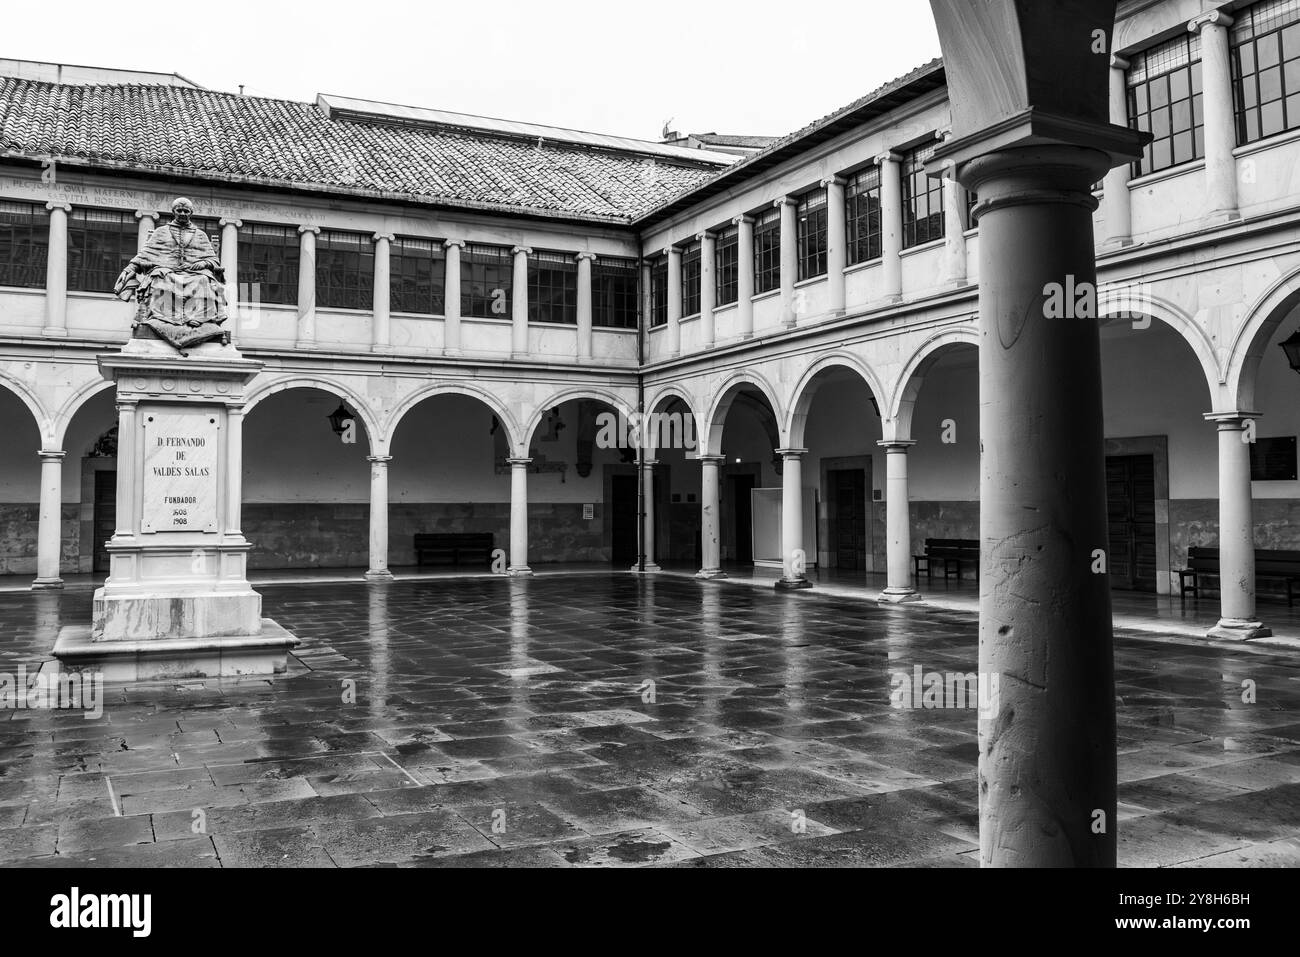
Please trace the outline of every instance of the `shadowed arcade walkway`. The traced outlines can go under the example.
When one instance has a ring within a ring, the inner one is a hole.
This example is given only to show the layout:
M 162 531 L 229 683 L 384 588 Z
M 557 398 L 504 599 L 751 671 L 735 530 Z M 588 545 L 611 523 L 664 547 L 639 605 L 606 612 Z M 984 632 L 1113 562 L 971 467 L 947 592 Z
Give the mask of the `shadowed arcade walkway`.
M 975 671 L 975 620 L 961 611 L 879 608 L 875 603 L 676 578 L 593 574 L 514 580 L 500 578 L 263 586 L 266 612 L 302 638 L 290 675 L 271 681 L 182 681 L 109 689 L 103 718 L 86 721 L 78 712 L 0 711 L 0 863 L 7 865 L 545 865 L 972 865 L 976 864 L 975 710 L 892 708 L 891 673 Z M 1300 664 L 1287 652 L 1153 641 L 1123 633 L 1118 639 L 1121 864 L 1300 865 Z M 0 594 L 0 671 L 46 659 L 60 623 L 89 616 L 90 590 Z M 1241 701 L 1243 681 L 1254 682 L 1256 704 Z

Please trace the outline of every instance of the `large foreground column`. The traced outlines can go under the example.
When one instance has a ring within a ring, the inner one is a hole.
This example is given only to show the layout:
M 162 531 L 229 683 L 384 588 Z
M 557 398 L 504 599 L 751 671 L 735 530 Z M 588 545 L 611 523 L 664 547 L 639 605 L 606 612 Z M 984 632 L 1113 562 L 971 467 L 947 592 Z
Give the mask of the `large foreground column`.
M 512 468 L 511 479 L 510 544 L 507 573 L 514 576 L 531 575 L 532 571 L 527 562 L 528 542 L 528 525 L 527 468 L 532 460 L 527 457 L 515 457 L 508 460 Z
M 719 474 L 723 455 L 700 455 L 702 470 L 701 519 L 701 535 L 702 567 L 695 577 L 707 579 L 726 577 L 720 568 L 720 530 L 719 511 L 720 505 L 719 486 Z
M 63 584 L 60 567 L 61 540 L 62 468 L 65 452 L 60 450 L 42 450 L 38 453 L 41 460 L 37 564 L 37 576 L 31 587 L 35 589 L 62 588 Z
M 877 443 L 886 450 L 886 528 L 887 550 L 887 586 L 879 597 L 879 601 L 887 603 L 901 603 L 921 600 L 912 582 L 912 562 L 910 531 L 910 504 L 908 484 L 907 451 L 915 444 L 915 440 L 888 440 Z
M 1206 414 L 1206 419 L 1217 423 L 1219 451 L 1219 530 L 1221 619 L 1209 633 L 1210 637 L 1245 639 L 1271 636 L 1272 632 L 1256 618 L 1254 532 L 1250 467 L 1250 444 L 1245 440 L 1247 424 L 1256 414 L 1232 411 Z
M 393 577 L 388 567 L 388 508 L 389 504 L 388 487 L 388 466 L 391 456 L 383 455 L 367 456 L 371 466 L 369 517 L 369 568 L 365 576 L 368 581 L 391 581 Z
M 807 556 L 805 552 L 803 530 L 801 460 L 807 449 L 784 448 L 776 451 L 783 457 L 782 484 L 782 525 L 781 546 L 783 574 L 774 586 L 779 589 L 799 589 L 813 587 L 805 575 Z

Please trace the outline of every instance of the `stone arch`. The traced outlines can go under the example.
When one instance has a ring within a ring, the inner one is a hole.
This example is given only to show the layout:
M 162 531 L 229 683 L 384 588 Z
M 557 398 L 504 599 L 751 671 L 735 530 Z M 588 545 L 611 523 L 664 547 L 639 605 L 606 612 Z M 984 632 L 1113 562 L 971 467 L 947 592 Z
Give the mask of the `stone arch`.
M 87 383 L 78 389 L 64 404 L 55 416 L 51 425 L 53 448 L 60 449 L 65 441 L 68 428 L 77 414 L 89 401 L 102 392 L 115 389 L 115 383 L 108 380 L 100 380 Z
M 519 455 L 527 456 L 532 445 L 533 438 L 543 421 L 547 411 L 566 402 L 578 399 L 586 399 L 604 402 L 614 409 L 622 412 L 635 411 L 635 407 L 630 405 L 625 398 L 615 393 L 596 388 L 586 387 L 575 387 L 562 390 L 539 403 L 530 416 L 523 432 Z
M 706 429 L 700 446 L 709 454 L 716 455 L 721 454 L 722 426 L 738 391 L 747 386 L 757 389 L 765 398 L 774 415 L 778 432 L 778 444 L 784 441 L 785 434 L 782 430 L 783 411 L 775 390 L 765 377 L 751 369 L 731 375 L 717 391 L 706 418 Z
M 1243 410 L 1252 412 L 1255 401 L 1255 390 L 1258 368 L 1264 350 L 1282 322 L 1300 302 L 1300 270 L 1296 270 L 1273 284 L 1246 313 L 1246 321 L 1237 329 L 1228 351 L 1227 364 L 1221 375 L 1222 391 L 1212 388 L 1212 396 L 1222 396 L 1221 401 L 1231 407 L 1223 411 Z
M 511 449 L 517 449 L 518 437 L 521 433 L 516 417 L 491 392 L 470 383 L 448 382 L 424 386 L 404 398 L 390 414 L 386 423 L 384 433 L 386 445 L 396 433 L 401 420 L 417 405 L 427 399 L 440 395 L 460 395 L 479 400 L 491 410 L 505 431 L 508 444 Z
M 61 447 L 57 443 L 61 436 L 37 395 L 18 379 L 0 371 L 0 386 L 12 392 L 31 414 L 43 443 L 48 441 L 50 449 L 57 450 Z
M 1193 351 L 1212 397 L 1216 395 L 1223 380 L 1223 372 L 1217 352 L 1207 330 L 1176 305 L 1143 289 L 1136 295 L 1124 286 L 1099 287 L 1097 308 L 1100 319 L 1135 314 L 1147 316 L 1161 322 L 1177 332 Z
M 263 382 L 254 381 L 254 385 L 247 394 L 244 409 L 246 415 L 263 400 L 274 394 L 294 389 L 312 389 L 325 392 L 332 392 L 348 402 L 354 411 L 361 419 L 366 432 L 370 454 L 375 455 L 384 454 L 388 437 L 380 431 L 366 403 L 354 389 L 339 382 L 306 375 L 292 375 Z
M 818 381 L 819 376 L 830 369 L 841 368 L 857 374 L 879 404 L 886 397 L 878 377 L 865 362 L 855 355 L 845 352 L 837 352 L 818 357 L 803 373 L 792 394 L 792 400 L 785 432 L 791 447 L 802 447 L 804 443 L 807 415 L 816 394 L 822 383 Z
M 937 332 L 924 341 L 913 353 L 904 366 L 897 381 L 886 413 L 895 438 L 911 438 L 912 419 L 916 404 L 927 373 L 943 352 L 965 345 L 979 347 L 979 334 L 974 325 L 965 324 Z

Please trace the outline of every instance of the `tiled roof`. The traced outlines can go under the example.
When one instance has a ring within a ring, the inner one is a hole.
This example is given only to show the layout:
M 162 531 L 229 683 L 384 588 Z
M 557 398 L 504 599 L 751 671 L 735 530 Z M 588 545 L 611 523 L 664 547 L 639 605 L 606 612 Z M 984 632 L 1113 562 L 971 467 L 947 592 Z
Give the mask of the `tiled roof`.
M 654 154 L 650 143 L 645 154 L 509 136 L 497 131 L 436 128 L 336 118 L 314 104 L 160 85 L 64 85 L 0 77 L 0 157 L 49 158 L 234 182 L 252 183 L 579 219 L 627 222 L 712 178 L 721 167 L 716 162 L 668 159 Z

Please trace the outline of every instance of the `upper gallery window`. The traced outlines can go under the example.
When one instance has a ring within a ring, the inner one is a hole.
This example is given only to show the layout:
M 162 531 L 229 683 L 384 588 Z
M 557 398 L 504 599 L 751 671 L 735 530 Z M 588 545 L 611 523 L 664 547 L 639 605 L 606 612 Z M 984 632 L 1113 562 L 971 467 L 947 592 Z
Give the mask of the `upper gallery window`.
M 538 250 L 528 257 L 528 318 L 530 322 L 577 324 L 577 263 L 572 253 Z
M 49 218 L 48 212 L 42 204 L 0 201 L 0 286 L 39 288 L 45 287 L 48 250 Z
M 902 165 L 903 248 L 909 248 L 943 238 L 945 233 L 943 186 L 942 179 L 928 176 L 923 166 L 931 157 L 937 144 L 933 142 L 907 152 Z
M 718 306 L 728 305 L 738 300 L 738 227 L 732 226 L 723 230 L 718 234 L 715 245 L 715 301 Z
M 628 329 L 637 328 L 638 267 L 635 259 L 601 256 L 593 263 L 592 282 L 593 326 Z
M 1129 118 L 1131 127 L 1153 133 L 1153 139 L 1133 168 L 1135 177 L 1158 171 L 1204 157 L 1200 37 L 1196 35 L 1182 35 L 1134 56 L 1127 77 Z
M 397 236 L 390 244 L 390 308 L 396 312 L 429 315 L 445 314 L 445 246 L 438 240 Z
M 652 327 L 666 324 L 667 320 L 668 284 L 668 256 L 660 255 L 651 261 L 650 268 L 651 296 L 651 312 L 650 323 Z
M 510 318 L 512 305 L 513 264 L 510 248 L 470 243 L 464 248 L 461 258 L 461 310 L 463 316 L 483 318 Z
M 697 315 L 701 310 L 701 243 L 693 242 L 682 248 L 681 263 L 681 313 L 683 317 Z
M 289 305 L 297 302 L 299 277 L 300 237 L 296 227 L 251 223 L 245 222 L 238 232 L 238 267 L 241 301 Z
M 879 166 L 870 166 L 850 177 L 845 188 L 847 247 L 847 261 L 851 265 L 882 257 L 882 230 L 880 180 Z
M 800 196 L 797 208 L 797 236 L 798 280 L 804 280 L 827 273 L 827 192 L 825 188 L 820 188 Z
M 316 302 L 325 308 L 370 309 L 373 305 L 374 247 L 370 234 L 330 231 L 326 230 L 319 235 L 316 246 Z
M 781 282 L 780 267 L 780 208 L 772 208 L 757 216 L 753 228 L 754 260 L 754 294 L 759 294 L 778 288 Z
M 1231 29 L 1231 62 L 1237 142 L 1241 145 L 1300 127 L 1300 0 L 1272 0 L 1233 12 L 1235 20 Z
M 111 293 L 118 277 L 126 265 L 138 252 L 139 230 L 134 213 L 100 209 L 74 208 L 69 216 L 68 239 L 67 289 Z

